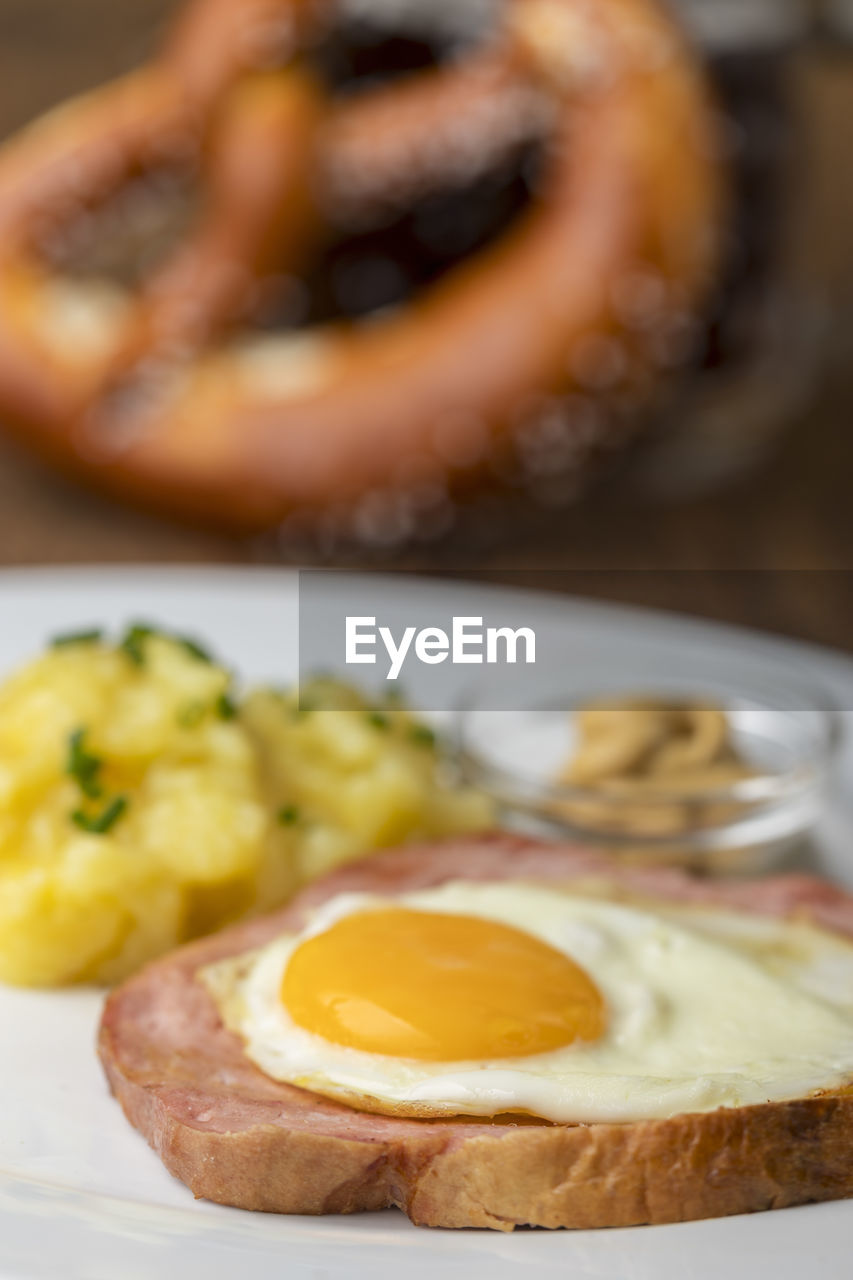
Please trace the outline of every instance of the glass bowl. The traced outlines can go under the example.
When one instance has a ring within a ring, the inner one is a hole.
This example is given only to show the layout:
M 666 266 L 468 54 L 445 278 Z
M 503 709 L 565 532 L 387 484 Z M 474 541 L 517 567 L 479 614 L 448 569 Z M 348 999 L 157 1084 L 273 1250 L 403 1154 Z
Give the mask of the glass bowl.
M 627 861 L 678 864 L 708 874 L 758 873 L 780 862 L 801 845 L 821 813 L 831 781 L 833 761 L 840 738 L 840 717 L 827 696 L 814 689 L 743 688 L 727 684 L 704 688 L 677 678 L 660 678 L 653 685 L 613 684 L 561 689 L 554 696 L 512 710 L 496 710 L 472 698 L 459 707 L 454 726 L 454 742 L 459 769 L 466 780 L 493 795 L 505 817 L 532 829 L 597 845 Z M 642 698 L 666 703 L 721 708 L 728 720 L 730 744 L 750 774 L 720 787 L 696 786 L 689 779 L 578 785 L 565 782 L 560 777 L 578 742 L 577 719 L 579 710 L 600 700 L 616 706 L 623 697 L 626 705 Z

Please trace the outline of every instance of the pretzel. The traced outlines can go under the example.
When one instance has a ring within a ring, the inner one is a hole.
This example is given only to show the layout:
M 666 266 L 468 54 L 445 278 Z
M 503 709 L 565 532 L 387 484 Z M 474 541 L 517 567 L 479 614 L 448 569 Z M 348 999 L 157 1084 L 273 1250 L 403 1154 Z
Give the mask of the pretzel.
M 252 532 L 302 520 L 369 532 L 372 512 L 403 534 L 416 522 L 424 491 L 459 493 L 502 474 L 532 485 L 577 471 L 591 452 L 630 433 L 683 349 L 683 339 L 714 277 L 725 197 L 716 154 L 714 117 L 701 76 L 676 30 L 651 0 L 502 0 L 496 30 L 467 58 L 348 96 L 332 96 L 304 57 L 340 17 L 341 3 L 302 0 L 195 0 L 149 66 L 52 112 L 0 151 L 0 414 L 21 439 L 56 464 L 114 493 L 232 530 Z M 496 162 L 533 137 L 541 139 L 545 170 L 528 208 L 504 234 L 393 313 L 272 336 L 247 329 L 270 281 L 302 273 L 341 227 L 380 222 L 403 203 Z M 179 247 L 148 275 L 126 288 L 74 285 L 59 269 L 55 243 L 116 192 L 158 170 L 188 172 L 204 198 L 200 214 Z

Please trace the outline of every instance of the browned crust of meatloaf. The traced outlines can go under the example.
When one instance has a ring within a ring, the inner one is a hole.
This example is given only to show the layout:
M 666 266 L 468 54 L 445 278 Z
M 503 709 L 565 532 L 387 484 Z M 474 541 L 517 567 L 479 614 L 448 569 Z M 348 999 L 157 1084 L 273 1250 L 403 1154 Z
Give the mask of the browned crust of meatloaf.
M 853 1195 L 853 1094 L 842 1090 L 798 1100 L 627 1124 L 560 1125 L 469 1120 L 417 1120 L 363 1113 L 264 1076 L 245 1056 L 239 1039 L 224 1029 L 210 996 L 195 976 L 200 966 L 262 944 L 280 929 L 297 926 L 307 908 L 339 892 L 355 889 L 392 894 L 456 879 L 604 880 L 617 892 L 722 906 L 777 916 L 803 916 L 838 932 L 853 935 L 853 897 L 821 880 L 799 875 L 730 884 L 701 882 L 675 870 L 619 868 L 602 856 L 573 846 L 548 845 L 505 834 L 388 852 L 345 868 L 306 889 L 286 909 L 189 945 L 146 968 L 108 997 L 100 1030 L 99 1051 L 111 1087 L 126 1113 L 171 1171 L 199 1197 L 248 1209 L 305 1214 L 344 1213 L 398 1206 L 419 1225 L 511 1229 L 517 1225 L 582 1228 L 691 1220 Z

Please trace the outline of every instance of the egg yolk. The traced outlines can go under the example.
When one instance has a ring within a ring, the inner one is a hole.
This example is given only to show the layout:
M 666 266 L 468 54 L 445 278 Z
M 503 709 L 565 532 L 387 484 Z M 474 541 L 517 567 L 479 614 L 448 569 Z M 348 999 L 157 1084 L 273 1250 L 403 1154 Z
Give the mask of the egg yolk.
M 282 983 L 282 1001 L 294 1022 L 325 1040 L 371 1053 L 429 1061 L 452 1061 L 527 1056 L 598 1038 L 604 1030 L 603 997 L 584 970 L 559 951 L 519 929 L 498 922 L 467 916 L 391 908 L 360 912 L 344 918 L 299 945 L 291 955 Z

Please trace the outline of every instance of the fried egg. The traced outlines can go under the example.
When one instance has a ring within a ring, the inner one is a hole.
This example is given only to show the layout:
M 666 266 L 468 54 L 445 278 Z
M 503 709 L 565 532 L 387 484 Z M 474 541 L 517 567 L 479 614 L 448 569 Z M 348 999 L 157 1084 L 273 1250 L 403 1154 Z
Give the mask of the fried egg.
M 457 882 L 389 898 L 370 894 L 340 894 L 317 909 L 300 932 L 280 935 L 259 950 L 220 962 L 200 971 L 227 1027 L 242 1038 L 247 1055 L 268 1076 L 370 1111 L 419 1117 L 521 1113 L 560 1123 L 622 1122 L 788 1099 L 847 1083 L 853 1073 L 853 944 L 805 923 L 677 904 L 621 901 L 524 882 Z

